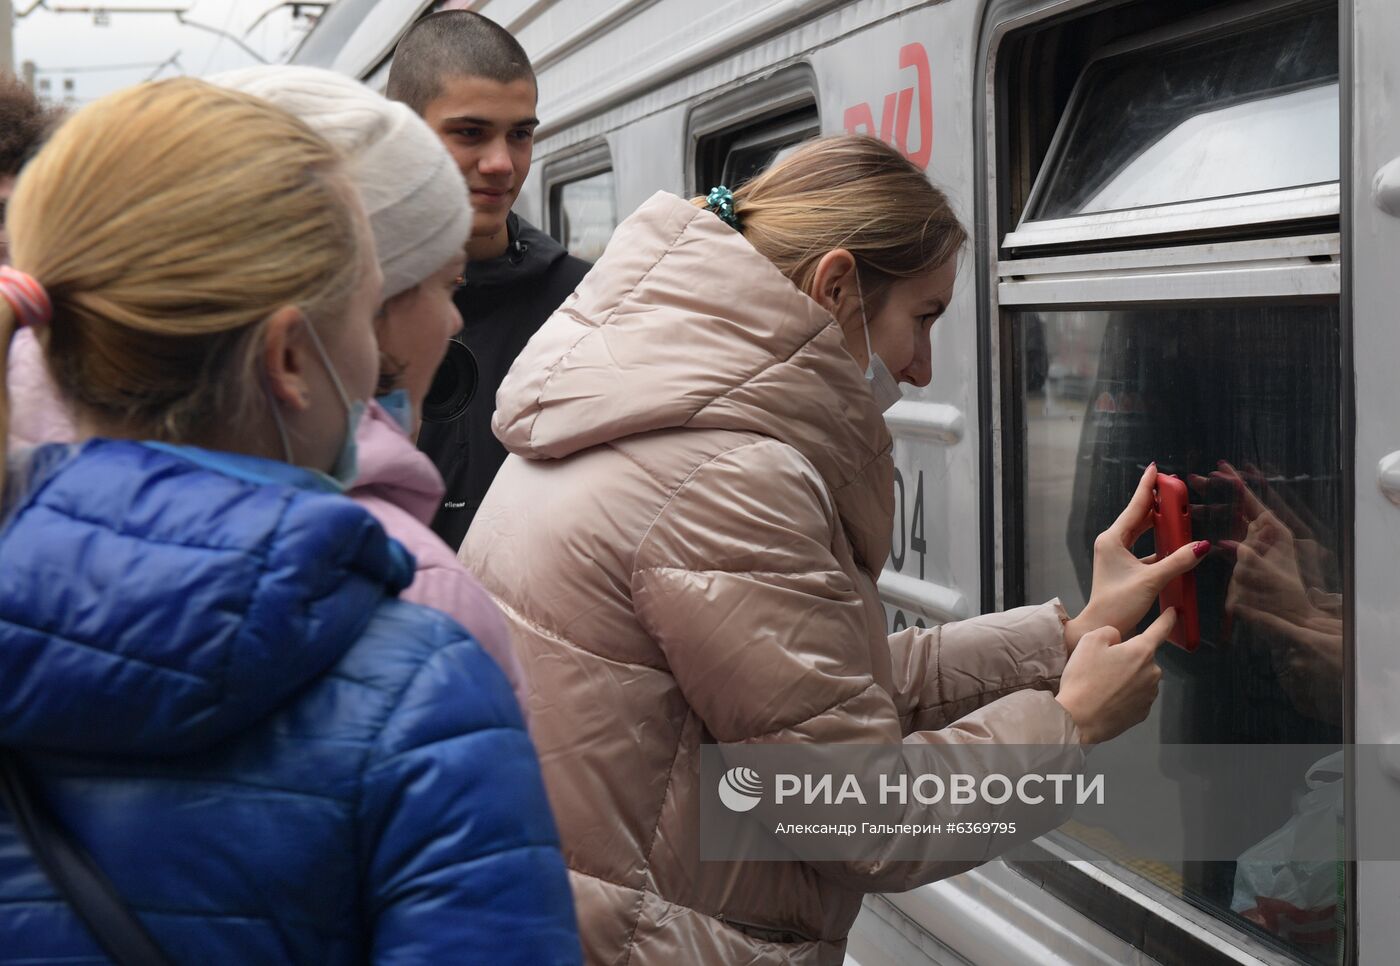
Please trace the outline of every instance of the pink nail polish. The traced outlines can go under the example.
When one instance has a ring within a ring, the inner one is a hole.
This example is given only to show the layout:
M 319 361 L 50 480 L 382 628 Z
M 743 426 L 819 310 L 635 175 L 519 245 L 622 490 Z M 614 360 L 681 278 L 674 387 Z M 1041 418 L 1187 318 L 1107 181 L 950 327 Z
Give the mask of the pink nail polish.
M 1194 555 L 1198 558 L 1203 557 L 1210 549 L 1211 545 L 1209 541 L 1203 540 L 1195 543 L 1193 550 Z

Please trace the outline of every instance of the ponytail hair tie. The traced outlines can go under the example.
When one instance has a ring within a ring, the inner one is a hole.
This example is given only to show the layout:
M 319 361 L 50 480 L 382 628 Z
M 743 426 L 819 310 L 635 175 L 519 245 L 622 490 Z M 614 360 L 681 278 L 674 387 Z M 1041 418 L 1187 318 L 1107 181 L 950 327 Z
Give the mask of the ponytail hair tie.
M 11 306 L 19 326 L 38 328 L 48 324 L 53 314 L 51 300 L 40 282 L 28 274 L 8 266 L 0 266 L 0 297 Z
M 738 232 L 740 229 L 739 219 L 735 211 L 733 193 L 726 187 L 721 185 L 711 189 L 706 198 L 706 210 L 712 211 L 723 221 Z

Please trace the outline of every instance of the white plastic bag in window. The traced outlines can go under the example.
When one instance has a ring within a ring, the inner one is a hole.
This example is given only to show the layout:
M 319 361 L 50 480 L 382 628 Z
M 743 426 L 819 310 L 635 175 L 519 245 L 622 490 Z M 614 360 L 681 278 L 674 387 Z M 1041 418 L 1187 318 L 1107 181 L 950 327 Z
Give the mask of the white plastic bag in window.
M 1337 937 L 1337 906 L 1341 886 L 1338 861 L 1317 861 L 1315 856 L 1341 853 L 1343 821 L 1343 752 L 1338 752 L 1313 763 L 1306 775 L 1307 793 L 1300 799 L 1292 819 L 1241 855 L 1237 861 L 1232 910 L 1282 938 L 1301 945 L 1333 945 Z

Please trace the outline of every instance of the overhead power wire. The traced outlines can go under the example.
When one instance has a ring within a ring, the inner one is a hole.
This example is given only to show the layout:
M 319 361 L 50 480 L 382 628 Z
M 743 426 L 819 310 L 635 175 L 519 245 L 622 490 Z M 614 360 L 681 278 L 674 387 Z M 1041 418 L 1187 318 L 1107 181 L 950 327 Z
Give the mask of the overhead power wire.
M 168 61 L 98 65 L 89 65 L 69 67 L 35 67 L 35 74 L 78 74 L 128 70 L 149 69 L 167 64 Z

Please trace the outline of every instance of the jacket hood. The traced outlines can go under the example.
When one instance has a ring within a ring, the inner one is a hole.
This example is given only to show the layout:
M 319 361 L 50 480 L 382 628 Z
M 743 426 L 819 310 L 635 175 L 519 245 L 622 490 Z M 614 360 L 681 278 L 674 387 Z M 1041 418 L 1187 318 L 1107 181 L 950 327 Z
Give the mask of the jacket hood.
M 0 744 L 75 753 L 159 756 L 197 751 L 248 728 L 333 665 L 358 638 L 381 602 L 412 579 L 412 559 L 359 507 L 340 496 L 314 491 L 313 473 L 257 458 L 98 439 L 81 447 L 47 446 L 37 450 L 24 491 L 0 538 Z
M 493 428 L 508 450 L 531 459 L 561 458 L 593 446 L 652 431 L 682 427 L 756 432 L 791 445 L 813 464 L 830 488 L 857 552 L 876 571 L 888 554 L 893 501 L 891 438 L 832 315 L 800 291 L 740 235 L 709 212 L 660 191 L 618 227 L 606 251 L 576 291 L 532 338 L 499 389 Z
M 551 236 L 541 231 L 513 212 L 508 215 L 507 224 L 509 243 L 506 253 L 498 257 L 479 261 L 469 261 L 467 266 L 464 287 L 469 289 L 519 284 L 522 280 L 545 275 L 553 264 L 566 256 L 568 251 Z
M 430 523 L 443 498 L 444 484 L 431 458 L 419 450 L 402 428 L 377 402 L 370 402 L 357 432 L 358 470 L 351 493 L 352 498 L 364 493 L 376 496 L 402 509 L 424 524 Z

